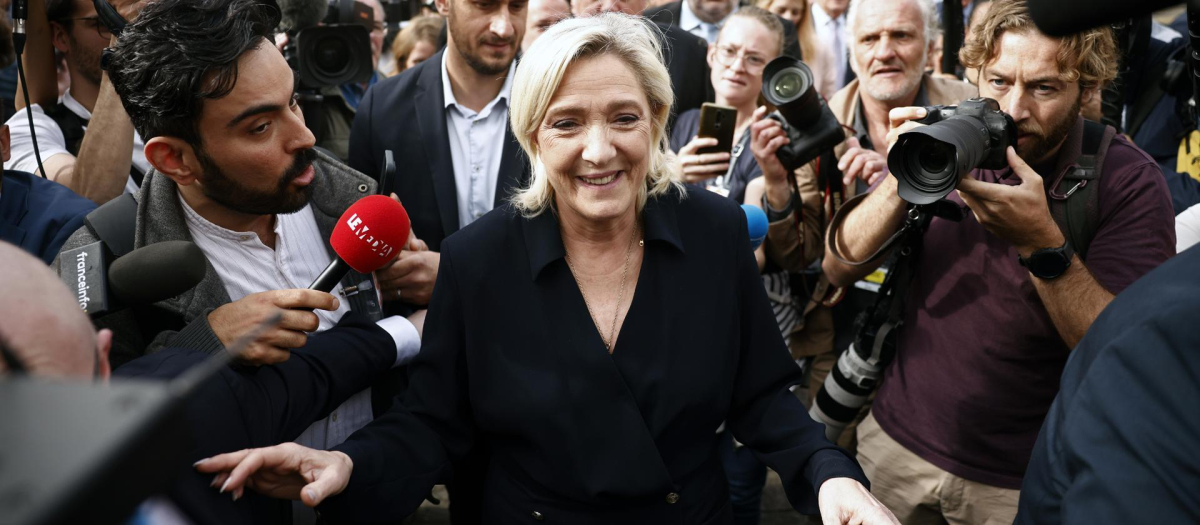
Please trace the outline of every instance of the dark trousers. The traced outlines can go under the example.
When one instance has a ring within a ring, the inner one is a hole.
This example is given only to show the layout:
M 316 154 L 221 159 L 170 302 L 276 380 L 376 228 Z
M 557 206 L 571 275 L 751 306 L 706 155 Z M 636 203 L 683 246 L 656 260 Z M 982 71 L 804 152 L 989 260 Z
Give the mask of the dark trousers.
M 734 448 L 732 433 L 727 430 L 719 437 L 718 450 L 728 480 L 731 503 L 735 525 L 758 525 L 760 520 L 762 495 L 766 479 L 766 468 L 747 447 Z

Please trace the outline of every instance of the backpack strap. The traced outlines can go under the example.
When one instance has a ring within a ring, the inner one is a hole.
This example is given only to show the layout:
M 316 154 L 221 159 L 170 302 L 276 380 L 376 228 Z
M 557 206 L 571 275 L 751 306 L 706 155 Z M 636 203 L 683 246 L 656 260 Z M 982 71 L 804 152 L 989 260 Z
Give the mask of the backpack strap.
M 126 193 L 108 202 L 89 213 L 85 218 L 85 224 L 91 234 L 106 244 L 115 258 L 120 257 L 132 251 L 135 243 L 136 219 L 138 204 L 132 193 Z
M 77 156 L 84 138 L 87 121 L 70 110 L 62 102 L 54 105 L 43 108 L 44 113 L 53 120 L 64 135 L 66 149 L 72 156 Z
M 1070 168 L 1059 183 L 1065 193 L 1058 187 L 1051 188 L 1049 202 L 1051 215 L 1076 253 L 1085 261 L 1090 243 L 1099 227 L 1099 179 L 1103 172 L 1103 164 L 1109 147 L 1116 133 L 1115 128 L 1090 121 L 1085 121 L 1081 151 L 1075 166 Z
M 54 121 L 63 134 L 67 151 L 77 158 L 85 135 L 85 128 L 89 121 L 80 117 L 63 104 L 59 103 L 44 109 L 44 113 Z M 144 173 L 131 163 L 130 174 L 137 186 L 140 187 L 144 178 Z

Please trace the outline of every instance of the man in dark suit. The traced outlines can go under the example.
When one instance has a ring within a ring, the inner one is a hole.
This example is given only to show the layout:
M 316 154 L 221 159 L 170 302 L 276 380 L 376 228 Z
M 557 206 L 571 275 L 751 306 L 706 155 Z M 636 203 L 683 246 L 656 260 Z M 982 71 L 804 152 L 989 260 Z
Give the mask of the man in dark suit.
M 210 478 L 198 475 L 189 465 L 194 461 L 231 448 L 290 442 L 315 421 L 325 417 L 349 397 L 370 385 L 372 381 L 398 361 L 398 340 L 388 333 L 387 319 L 378 325 L 362 315 L 351 311 L 333 328 L 311 337 L 283 363 L 255 368 L 224 368 L 189 397 L 184 409 L 192 444 L 183 461 L 173 466 L 179 474 L 163 493 L 194 523 L 290 523 L 291 505 L 252 493 L 236 501 L 209 488 Z M 51 270 L 10 244 L 0 242 L 0 265 L 7 270 L 0 279 L 0 317 L 7 321 L 0 329 L 0 338 L 12 350 L 12 356 L 29 374 L 87 379 L 107 379 L 112 371 L 107 357 L 112 345 L 112 331 L 102 328 L 98 333 Z M 168 348 L 126 363 L 116 375 L 123 378 L 172 379 L 212 356 L 198 349 Z M 412 344 L 406 344 L 404 357 L 414 356 Z M 0 366 L 0 376 L 12 364 Z
M 71 234 L 83 225 L 84 219 L 89 212 L 96 208 L 96 204 L 55 182 L 38 177 L 26 172 L 5 170 L 0 181 L 0 239 L 16 245 L 49 264 L 56 256 L 60 248 Z M 0 126 L 0 157 L 7 163 L 10 159 L 10 137 L 8 125 Z
M 427 304 L 436 278 L 441 240 L 498 206 L 525 178 L 529 165 L 508 127 L 510 77 L 525 28 L 526 4 L 518 0 L 503 0 L 483 6 L 464 0 L 437 0 L 437 9 L 447 20 L 447 44 L 444 50 L 417 66 L 373 86 L 363 98 L 353 125 L 350 143 L 350 166 L 378 180 L 386 149 L 394 151 L 397 171 L 392 190 L 409 212 L 414 234 L 428 245 L 429 251 L 415 252 L 403 251 L 394 264 L 377 274 L 385 300 L 399 299 L 416 308 Z
M 673 123 L 675 117 L 688 110 L 701 107 L 702 103 L 714 101 L 714 94 L 709 77 L 709 68 L 707 62 L 707 41 L 670 24 L 658 23 L 657 26 L 664 36 L 661 48 L 671 81 L 675 99 L 668 127 Z M 593 16 L 604 12 L 619 12 L 631 15 L 641 15 L 646 8 L 647 0 L 573 0 L 571 4 L 572 14 L 577 17 Z
M 659 24 L 678 28 L 704 39 L 709 44 L 715 43 L 717 35 L 725 19 L 733 12 L 738 0 L 686 0 L 677 0 L 660 6 L 645 10 L 643 15 Z M 784 28 L 784 48 L 782 54 L 803 59 L 795 26 L 789 21 L 780 17 L 779 19 Z
M 378 180 L 386 149 L 394 151 L 397 169 L 392 190 L 408 210 L 415 236 L 427 243 L 428 251 L 402 251 L 394 263 L 376 273 L 385 300 L 398 300 L 415 309 L 427 306 L 437 276 L 442 240 L 497 207 L 521 184 L 528 174 L 528 163 L 508 125 L 509 94 L 516 55 L 525 30 L 526 4 L 523 0 L 500 0 L 482 5 L 466 0 L 436 0 L 437 10 L 447 21 L 447 44 L 442 51 L 415 67 L 373 86 L 363 98 L 351 130 L 350 166 Z M 456 525 L 481 522 L 478 504 L 482 487 L 482 469 L 486 464 L 486 451 L 479 449 L 456 466 L 455 482 L 451 485 L 451 518 Z

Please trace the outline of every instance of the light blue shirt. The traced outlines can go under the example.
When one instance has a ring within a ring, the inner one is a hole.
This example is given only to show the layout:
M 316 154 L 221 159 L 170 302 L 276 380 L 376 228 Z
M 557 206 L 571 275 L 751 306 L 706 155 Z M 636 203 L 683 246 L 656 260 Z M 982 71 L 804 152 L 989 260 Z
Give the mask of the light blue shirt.
M 837 89 L 844 87 L 847 67 L 848 67 L 848 47 L 846 21 L 845 13 L 835 19 L 830 17 L 817 2 L 812 2 L 811 11 L 813 18 L 814 28 L 817 34 L 818 40 L 830 50 L 832 59 L 832 65 Z
M 443 52 L 441 74 L 452 163 L 457 193 L 459 228 L 464 227 L 493 209 L 507 123 L 507 101 L 510 95 L 515 62 L 510 67 L 505 82 L 497 96 L 478 112 L 458 104 L 453 92 L 446 67 L 446 58 Z
M 721 27 L 723 26 L 724 20 L 714 24 L 702 21 L 698 18 L 690 8 L 687 0 L 681 1 L 681 11 L 679 23 L 679 27 L 693 34 L 705 39 L 710 44 L 714 44 L 717 40 Z M 733 11 L 736 11 L 738 7 L 736 3 Z

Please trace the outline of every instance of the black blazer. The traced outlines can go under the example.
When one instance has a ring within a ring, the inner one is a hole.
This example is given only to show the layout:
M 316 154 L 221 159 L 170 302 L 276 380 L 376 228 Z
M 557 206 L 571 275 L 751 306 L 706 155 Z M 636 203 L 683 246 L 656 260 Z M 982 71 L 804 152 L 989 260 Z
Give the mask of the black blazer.
M 657 23 L 672 26 L 678 26 L 682 10 L 682 0 L 678 0 L 660 6 L 648 9 L 643 12 L 644 16 L 653 20 Z M 784 48 L 782 54 L 803 60 L 802 54 L 799 45 L 797 32 L 795 26 L 790 21 L 777 16 L 778 20 L 782 23 L 784 31 Z
M 410 216 L 414 233 L 434 251 L 439 251 L 443 239 L 459 229 L 457 193 L 450 147 L 441 74 L 443 50 L 415 67 L 377 83 L 368 90 L 361 102 L 352 126 L 349 150 L 349 163 L 351 167 L 378 180 L 386 149 L 393 150 L 397 169 L 393 188 Z M 510 129 L 506 130 L 494 201 L 497 208 L 529 176 L 529 163 Z
M 428 314 L 422 351 L 410 365 L 410 386 L 402 402 L 337 448 L 352 457 L 355 469 L 346 491 L 323 505 L 322 514 L 339 519 L 372 521 L 403 516 L 413 511 L 432 485 L 447 480 L 450 462 L 481 440 L 492 450 L 483 497 L 483 514 L 488 523 L 526 523 L 539 516 L 546 523 L 726 524 L 732 521 L 726 480 L 717 451 L 716 430 L 725 420 L 735 436 L 781 475 L 790 503 L 807 514 L 817 512 L 816 487 L 831 477 L 851 477 L 867 483 L 855 461 L 825 439 L 823 427 L 812 420 L 788 387 L 802 380 L 777 328 L 750 248 L 743 211 L 730 200 L 699 190 L 682 201 L 676 193 L 648 201 L 644 211 L 645 255 L 630 309 L 613 355 L 607 353 L 566 263 L 557 220 L 553 211 L 526 220 L 507 207 L 492 212 L 444 242 L 438 280 Z
M 396 357 L 396 344 L 387 332 L 361 314 L 349 311 L 336 327 L 310 337 L 305 347 L 295 350 L 285 363 L 257 368 L 227 368 L 201 386 L 185 407 L 193 444 L 172 485 L 165 488 L 168 497 L 197 524 L 270 523 L 291 524 L 291 502 L 266 497 L 249 490 L 237 502 L 209 487 L 211 477 L 197 473 L 190 463 L 217 454 L 249 448 L 269 446 L 294 440 L 313 422 L 324 418 L 349 397 L 369 386 L 372 381 L 394 364 Z M 116 371 L 116 376 L 124 378 L 155 379 L 172 379 L 210 357 L 207 353 L 171 347 L 131 361 Z
M 702 38 L 674 26 L 657 24 L 664 37 L 661 48 L 671 81 L 676 103 L 672 108 L 671 122 L 679 115 L 691 109 L 700 108 L 703 103 L 713 101 L 715 96 L 710 79 L 710 69 L 707 62 L 707 42 Z

